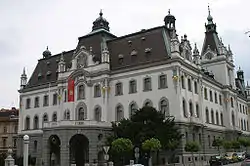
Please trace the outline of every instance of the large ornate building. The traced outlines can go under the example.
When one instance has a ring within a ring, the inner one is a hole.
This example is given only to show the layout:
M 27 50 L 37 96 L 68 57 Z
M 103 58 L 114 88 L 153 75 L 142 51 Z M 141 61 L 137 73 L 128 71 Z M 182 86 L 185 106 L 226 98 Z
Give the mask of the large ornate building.
M 1 109 L 0 112 L 0 150 L 0 154 L 7 154 L 7 151 L 10 147 L 13 151 L 15 155 L 16 153 L 17 147 L 17 143 L 18 125 L 18 118 L 19 110 L 13 107 L 14 108 L 8 109 Z
M 225 47 L 217 32 L 217 28 L 209 11 L 205 28 L 205 39 L 200 53 L 196 45 L 192 48 L 186 34 L 178 39 L 175 23 L 176 19 L 170 13 L 165 17 L 163 26 L 147 29 L 120 37 L 113 35 L 109 28 L 109 24 L 100 11 L 100 16 L 93 22 L 92 32 L 79 38 L 79 41 L 75 49 L 54 55 L 48 49 L 43 52 L 43 56 L 39 61 L 28 82 L 25 70 L 21 77 L 20 100 L 20 106 L 19 133 L 20 137 L 26 134 L 30 135 L 30 150 L 32 157 L 36 157 L 36 165 L 55 165 L 68 166 L 75 163 L 79 166 L 86 162 L 90 163 L 103 160 L 103 147 L 106 134 L 111 133 L 111 122 L 130 117 L 137 108 L 145 105 L 152 106 L 161 111 L 167 116 L 174 116 L 181 128 L 181 132 L 185 135 L 181 143 L 182 147 L 189 140 L 194 140 L 200 143 L 202 148 L 201 152 L 195 156 L 195 160 L 205 160 L 217 150 L 211 146 L 213 141 L 216 137 L 228 139 L 234 139 L 240 135 L 249 133 L 248 107 L 250 94 L 249 87 L 245 85 L 243 71 L 239 69 L 235 78 L 235 67 L 231 47 Z M 179 163 L 190 161 L 190 155 L 180 148 L 179 153 Z M 20 156 L 22 151 L 22 139 L 19 143 Z

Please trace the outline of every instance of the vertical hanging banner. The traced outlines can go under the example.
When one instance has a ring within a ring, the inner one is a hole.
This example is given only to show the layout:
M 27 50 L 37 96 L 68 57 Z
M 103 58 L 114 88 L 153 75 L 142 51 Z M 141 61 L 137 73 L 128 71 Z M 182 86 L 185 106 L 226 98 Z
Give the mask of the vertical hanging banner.
M 74 79 L 70 78 L 68 80 L 68 102 L 74 102 Z

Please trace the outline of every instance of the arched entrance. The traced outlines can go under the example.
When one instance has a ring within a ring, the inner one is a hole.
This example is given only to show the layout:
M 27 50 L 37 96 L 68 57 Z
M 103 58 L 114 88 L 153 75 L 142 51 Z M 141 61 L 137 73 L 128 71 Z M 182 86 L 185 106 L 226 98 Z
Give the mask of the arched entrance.
M 50 137 L 48 141 L 49 149 L 49 166 L 59 166 L 60 164 L 60 145 L 61 143 L 59 137 L 55 135 L 54 135 L 50 136 Z
M 87 137 L 83 135 L 79 134 L 76 134 L 71 138 L 69 143 L 70 145 L 70 164 L 76 164 L 76 166 L 82 166 L 86 163 L 88 163 L 89 159 L 89 141 Z

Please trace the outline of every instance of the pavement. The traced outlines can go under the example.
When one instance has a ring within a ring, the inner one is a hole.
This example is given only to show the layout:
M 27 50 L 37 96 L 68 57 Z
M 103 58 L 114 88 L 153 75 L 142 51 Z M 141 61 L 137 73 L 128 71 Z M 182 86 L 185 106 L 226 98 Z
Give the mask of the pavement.
M 241 162 L 237 163 L 234 163 L 226 165 L 227 166 L 241 166 Z

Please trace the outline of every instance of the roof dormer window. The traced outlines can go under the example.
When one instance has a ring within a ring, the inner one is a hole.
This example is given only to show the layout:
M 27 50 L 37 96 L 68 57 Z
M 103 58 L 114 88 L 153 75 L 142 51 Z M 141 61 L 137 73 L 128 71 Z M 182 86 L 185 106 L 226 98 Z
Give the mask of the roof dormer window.
M 137 51 L 135 50 L 134 49 L 131 53 L 131 56 L 133 56 L 137 55 Z
M 121 54 L 119 54 L 118 57 L 118 62 L 119 64 L 123 64 L 124 56 Z
M 47 71 L 47 76 L 50 76 L 51 75 L 51 71 Z
M 49 60 L 48 62 L 46 62 L 49 67 L 50 63 Z
M 40 79 L 42 77 L 42 73 L 40 73 L 42 72 L 38 73 L 38 78 Z
M 150 53 L 152 49 L 153 48 L 146 48 L 145 51 L 145 53 Z

